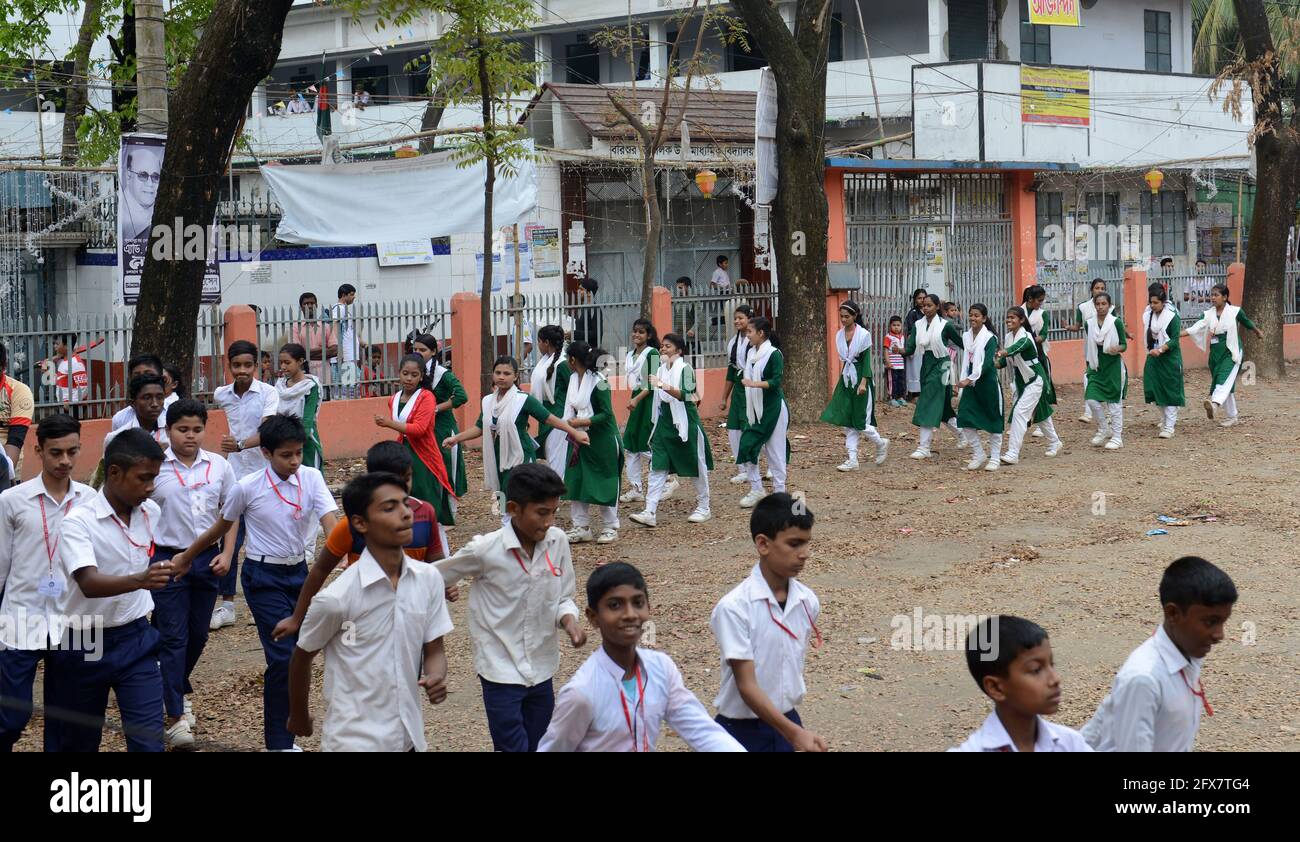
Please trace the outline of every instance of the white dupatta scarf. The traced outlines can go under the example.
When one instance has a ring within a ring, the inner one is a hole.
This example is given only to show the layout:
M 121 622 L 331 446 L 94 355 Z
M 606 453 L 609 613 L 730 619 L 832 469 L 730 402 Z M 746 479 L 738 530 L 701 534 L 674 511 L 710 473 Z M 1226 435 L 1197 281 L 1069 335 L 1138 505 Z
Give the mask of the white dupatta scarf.
M 937 315 L 927 324 L 925 317 L 923 317 L 915 322 L 915 328 L 917 335 L 916 350 L 927 350 L 937 358 L 942 359 L 950 359 L 943 337 L 944 328 L 948 323 L 941 317 Z
M 1114 313 L 1108 313 L 1104 321 L 1099 325 L 1095 315 L 1089 319 L 1087 325 L 1088 337 L 1086 342 L 1085 351 L 1087 366 L 1090 371 L 1098 371 L 1099 364 L 1098 345 L 1102 345 L 1103 352 L 1110 353 L 1118 347 L 1119 341 L 1117 331 L 1115 326 L 1116 320 Z
M 1037 376 L 1032 367 L 1021 354 L 1012 355 L 1008 354 L 1005 360 L 1019 372 L 1024 383 L 1031 383 Z M 1003 349 L 1009 349 L 1022 340 L 1032 341 L 1033 338 L 1023 325 L 1014 332 L 1008 331 L 1004 337 Z
M 556 372 L 548 377 L 548 371 L 551 365 L 556 359 L 556 354 L 552 353 L 539 359 L 531 374 L 531 394 L 542 402 L 548 404 L 553 402 L 555 398 L 555 381 L 558 374 L 558 363 L 556 367 Z
M 982 373 L 987 344 L 995 338 L 993 332 L 984 326 L 977 337 L 969 329 L 963 333 L 963 347 L 965 353 L 960 380 L 970 380 L 972 384 L 978 381 Z
M 1212 307 L 1205 311 L 1200 321 L 1188 329 L 1188 333 L 1193 339 L 1200 350 L 1207 350 L 1209 337 L 1215 335 L 1224 335 L 1234 363 L 1240 363 L 1242 358 L 1241 344 L 1238 333 L 1237 317 L 1241 308 L 1226 303 L 1221 315 Z
M 498 473 L 511 469 L 523 463 L 524 453 L 516 422 L 527 396 L 513 385 L 505 396 L 499 399 L 497 391 L 493 389 L 482 401 L 482 413 L 485 432 L 495 437 L 500 449 L 500 461 L 489 441 L 482 449 L 486 484 L 489 490 L 500 491 Z
M 564 420 L 568 421 L 576 418 L 583 419 L 591 418 L 594 413 L 592 402 L 593 391 L 604 378 L 600 373 L 589 370 L 580 376 L 576 373 L 572 374 L 566 395 L 566 402 L 564 412 Z
M 446 367 L 439 364 L 435 364 L 431 377 L 431 389 L 436 389 L 444 375 L 449 371 Z
M 652 348 L 647 344 L 639 353 L 629 350 L 626 355 L 624 367 L 625 371 L 625 382 L 629 391 L 634 392 L 643 386 L 642 371 L 646 359 Z
M 738 362 L 737 369 L 743 372 L 747 357 L 751 347 L 747 335 L 737 334 L 733 335 L 727 346 L 727 359 L 729 367 L 733 358 Z
M 656 376 L 661 386 L 653 392 L 652 417 L 652 435 L 660 417 L 659 409 L 662 402 L 667 402 L 679 440 L 685 443 L 689 437 L 689 420 L 685 402 L 668 394 L 663 387 L 670 387 L 679 391 L 687 365 L 681 356 L 677 356 L 671 363 L 662 361 Z
M 291 384 L 283 377 L 277 379 L 275 386 L 278 394 L 280 414 L 286 414 L 301 419 L 304 413 L 306 399 L 313 387 L 318 387 L 321 381 L 313 374 L 306 374 L 302 380 L 295 384 Z
M 744 370 L 744 378 L 753 381 L 763 381 L 763 373 L 771 356 L 777 350 L 768 339 L 757 348 L 754 354 L 746 364 Z M 756 387 L 745 387 L 747 418 L 750 424 L 761 422 L 763 414 L 763 400 L 764 390 Z
M 391 414 L 394 420 L 402 423 L 406 423 L 417 403 L 421 400 L 422 396 L 427 390 L 421 388 L 417 388 L 414 394 L 399 411 L 399 407 L 403 392 L 399 390 L 392 398 L 391 407 Z
M 1048 343 L 1044 335 L 1044 315 L 1041 307 L 1028 312 L 1029 326 L 1031 332 L 1035 339 L 1036 343 L 1040 344 L 1043 351 L 1048 352 Z
M 1143 315 L 1143 321 L 1148 336 L 1154 334 L 1155 344 L 1151 350 L 1163 346 L 1169 342 L 1170 338 L 1168 329 L 1175 315 L 1172 308 L 1167 303 L 1159 317 L 1155 316 L 1150 306 L 1145 309 Z
M 851 388 L 856 387 L 859 378 L 856 368 L 856 360 L 871 346 L 871 336 L 869 331 L 861 325 L 856 325 L 851 344 L 846 340 L 845 329 L 841 327 L 836 336 L 836 348 L 842 363 L 841 379 L 845 386 Z

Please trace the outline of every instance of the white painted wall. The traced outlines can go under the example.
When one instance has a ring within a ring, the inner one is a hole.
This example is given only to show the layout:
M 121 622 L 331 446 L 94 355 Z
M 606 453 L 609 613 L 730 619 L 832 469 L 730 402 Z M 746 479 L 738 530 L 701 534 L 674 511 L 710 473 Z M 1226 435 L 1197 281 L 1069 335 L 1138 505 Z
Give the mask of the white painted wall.
M 1093 8 L 1082 10 L 1083 27 L 1051 27 L 1051 64 L 1145 70 L 1144 10 L 1169 12 L 1171 16 L 1171 60 L 1173 73 L 1192 73 L 1192 12 L 1189 0 L 1099 0 Z M 1007 0 L 1008 8 L 1000 28 L 1000 40 L 1007 45 L 1010 61 L 1018 61 L 1020 57 L 1020 25 L 1017 0 Z

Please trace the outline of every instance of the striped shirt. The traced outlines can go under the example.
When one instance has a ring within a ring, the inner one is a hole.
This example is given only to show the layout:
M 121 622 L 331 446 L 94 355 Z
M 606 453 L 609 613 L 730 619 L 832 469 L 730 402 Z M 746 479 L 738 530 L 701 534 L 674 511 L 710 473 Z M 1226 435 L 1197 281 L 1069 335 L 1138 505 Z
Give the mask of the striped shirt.
M 905 369 L 905 361 L 903 356 L 904 340 L 902 336 L 890 333 L 885 335 L 885 346 L 888 368 L 893 369 Z

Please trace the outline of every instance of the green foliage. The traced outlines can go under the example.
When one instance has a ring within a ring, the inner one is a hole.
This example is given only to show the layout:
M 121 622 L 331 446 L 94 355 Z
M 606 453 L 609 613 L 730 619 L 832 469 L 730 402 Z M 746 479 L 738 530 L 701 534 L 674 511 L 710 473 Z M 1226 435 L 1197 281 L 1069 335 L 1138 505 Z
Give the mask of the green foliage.
M 1233 0 L 1192 0 L 1194 29 L 1193 61 L 1196 72 L 1214 76 L 1244 57 L 1244 53 Z M 1265 4 L 1271 30 L 1285 76 L 1293 80 L 1300 76 L 1300 4 L 1280 0 Z

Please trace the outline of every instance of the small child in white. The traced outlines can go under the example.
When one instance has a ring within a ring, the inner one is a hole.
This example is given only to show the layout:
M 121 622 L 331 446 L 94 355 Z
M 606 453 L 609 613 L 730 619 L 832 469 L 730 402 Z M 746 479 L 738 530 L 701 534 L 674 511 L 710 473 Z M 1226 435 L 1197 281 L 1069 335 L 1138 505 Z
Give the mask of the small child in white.
M 426 751 L 420 690 L 436 705 L 447 699 L 447 662 L 442 639 L 453 627 L 445 602 L 443 578 L 432 564 L 411 563 L 403 550 L 412 537 L 413 518 L 404 481 L 389 473 L 368 473 L 350 481 L 343 491 L 344 510 L 353 530 L 364 537 L 367 546 L 360 559 L 312 598 L 290 664 L 290 731 L 297 736 L 309 736 L 313 729 L 308 700 L 313 660 L 318 650 L 326 650 L 325 675 L 326 718 L 322 738 L 323 751 Z
M 1224 571 L 1202 558 L 1185 555 L 1165 569 L 1158 591 L 1165 619 L 1152 636 L 1133 651 L 1118 672 L 1110 692 L 1081 733 L 1096 751 L 1151 752 L 1191 751 L 1193 747 L 1203 712 L 1213 714 L 1200 679 L 1201 665 L 1213 646 L 1224 639 L 1224 629 L 1239 595 L 1232 580 Z
M 1051 645 L 1046 631 L 1033 622 L 1016 616 L 999 615 L 982 619 L 968 635 L 966 642 L 966 657 L 968 668 L 981 690 L 993 700 L 995 709 L 966 741 L 950 751 L 964 752 L 1092 752 L 1078 731 L 1043 718 L 1058 711 L 1061 698 L 1059 675 L 1055 668 Z
M 709 717 L 706 709 L 684 683 L 680 671 L 668 655 L 637 646 L 650 613 L 648 590 L 641 572 L 629 564 L 618 562 L 599 566 L 588 579 L 586 619 L 601 631 L 603 645 L 585 661 L 558 695 L 553 716 L 537 750 L 545 752 L 653 751 L 665 721 L 696 751 L 744 752 L 744 748 Z

